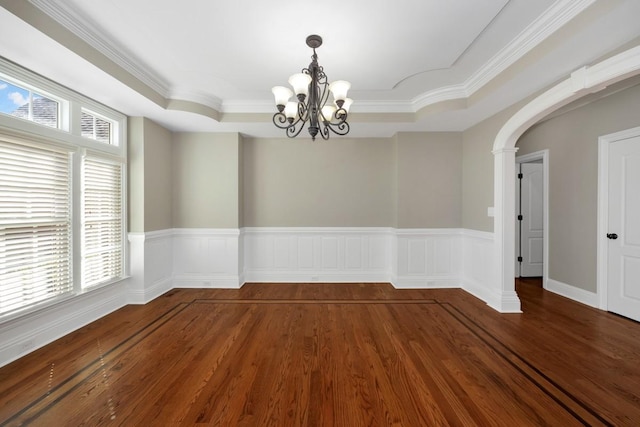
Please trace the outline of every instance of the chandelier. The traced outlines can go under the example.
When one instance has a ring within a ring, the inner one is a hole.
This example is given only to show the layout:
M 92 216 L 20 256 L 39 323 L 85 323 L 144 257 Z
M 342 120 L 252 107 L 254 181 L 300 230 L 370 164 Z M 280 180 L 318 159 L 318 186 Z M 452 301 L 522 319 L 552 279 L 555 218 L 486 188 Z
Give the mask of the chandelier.
M 340 135 L 346 135 L 350 129 L 347 119 L 349 108 L 353 101 L 346 95 L 351 86 L 349 82 L 341 80 L 329 84 L 322 66 L 319 66 L 315 49 L 322 45 L 322 38 L 317 35 L 311 35 L 306 38 L 306 44 L 313 49 L 312 61 L 309 66 L 298 73 L 291 76 L 288 81 L 293 86 L 293 91 L 285 87 L 277 86 L 272 88 L 278 112 L 273 115 L 273 122 L 277 127 L 285 130 L 288 137 L 293 138 L 299 135 L 308 121 L 308 131 L 314 141 L 318 132 L 324 140 L 328 140 L 331 132 Z M 288 101 L 295 93 L 297 101 Z M 334 100 L 329 101 L 330 92 Z

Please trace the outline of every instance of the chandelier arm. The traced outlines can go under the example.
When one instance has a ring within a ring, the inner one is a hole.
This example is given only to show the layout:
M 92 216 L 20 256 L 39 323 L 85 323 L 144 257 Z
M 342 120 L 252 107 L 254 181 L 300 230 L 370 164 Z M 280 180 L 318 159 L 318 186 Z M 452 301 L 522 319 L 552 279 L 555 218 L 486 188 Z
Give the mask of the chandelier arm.
M 304 123 L 306 122 L 302 122 L 303 124 L 297 128 L 296 127 L 297 124 L 300 123 L 300 119 L 286 129 L 286 133 L 287 137 L 292 138 L 293 138 L 297 137 L 304 128 Z
M 319 106 L 320 110 L 326 105 L 328 100 L 330 91 L 328 89 L 328 83 L 325 81 L 322 85 L 318 87 L 319 91 L 320 91 L 319 102 Z
M 307 103 L 308 101 L 309 103 L 309 96 L 305 102 L 298 102 L 298 120 L 296 121 L 301 121 L 305 124 L 309 119 L 309 109 Z
M 288 122 L 287 118 L 284 113 L 280 112 L 276 112 L 273 117 L 272 119 L 275 126 L 281 129 L 287 129 L 290 125 Z
M 303 128 L 306 121 L 301 119 L 300 117 L 294 121 L 293 120 L 290 124 L 284 113 L 277 112 L 273 117 L 273 122 L 275 126 L 281 129 L 284 129 L 286 134 L 289 138 L 293 138 L 300 134 Z
M 340 108 L 336 110 L 335 110 L 333 114 L 326 122 L 332 126 L 338 126 L 347 121 L 348 114 L 344 108 Z M 326 118 L 323 113 L 322 116 L 325 120 Z
M 342 136 L 346 135 L 349 132 L 350 128 L 349 123 L 345 121 L 343 122 L 335 125 L 330 123 L 326 126 L 327 129 L 336 134 Z
M 322 139 L 327 140 L 330 138 L 330 134 L 328 130 L 329 126 L 324 124 L 323 124 L 320 131 L 320 136 L 321 134 Z
M 343 108 L 338 108 L 335 112 L 333 118 L 332 116 L 332 120 L 334 117 L 337 121 L 336 122 L 332 121 L 331 120 L 332 125 L 336 126 L 346 122 L 348 115 L 347 111 Z

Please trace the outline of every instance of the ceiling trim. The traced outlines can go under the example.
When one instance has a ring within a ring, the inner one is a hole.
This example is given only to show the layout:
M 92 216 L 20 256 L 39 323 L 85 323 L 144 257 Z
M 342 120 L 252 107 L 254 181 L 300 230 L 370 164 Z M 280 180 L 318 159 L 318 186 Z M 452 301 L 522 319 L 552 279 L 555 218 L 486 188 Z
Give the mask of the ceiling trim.
M 221 99 L 206 93 L 185 88 L 173 88 L 170 92 L 169 96 L 167 97 L 169 102 L 172 100 L 182 100 L 202 104 L 203 106 L 217 110 L 221 112 L 223 111 L 223 103 Z
M 62 2 L 53 2 L 46 0 L 28 0 L 32 4 L 82 40 L 84 41 L 165 98 L 169 98 L 170 91 L 168 82 L 164 81 L 161 77 L 153 73 L 136 59 L 124 52 L 124 48 L 120 46 L 107 36 L 95 30 L 95 25 L 90 23 L 75 11 Z
M 409 101 L 405 101 L 393 100 L 389 101 L 379 100 L 362 100 L 356 99 L 354 106 L 352 106 L 350 111 L 355 111 L 359 113 L 415 113 L 416 111 L 413 106 L 413 102 Z M 275 105 L 273 101 L 255 100 L 248 101 L 232 100 L 222 102 L 222 112 L 226 114 L 229 113 L 268 113 L 274 114 L 276 111 Z
M 422 109 L 437 103 L 447 101 L 463 98 L 468 98 L 470 95 L 466 86 L 466 84 L 457 84 L 459 85 L 454 85 L 438 88 L 434 90 L 426 92 L 413 99 L 410 103 L 413 111 L 417 112 Z
M 357 101 L 352 109 L 359 112 L 368 113 L 399 112 L 397 113 L 411 112 L 416 113 L 425 108 L 442 102 L 468 98 L 499 75 L 543 41 L 582 12 L 593 4 L 597 0 L 558 0 L 539 17 L 526 28 L 522 32 L 463 83 L 439 88 L 421 94 L 408 101 Z M 264 112 L 264 102 L 252 101 L 236 103 L 224 101 L 224 112 Z M 270 103 L 267 112 L 274 109 Z
M 506 46 L 495 55 L 465 82 L 464 86 L 468 96 L 472 95 L 539 44 L 594 3 L 597 0 L 558 0 L 537 19 L 526 28 Z
M 427 91 L 407 101 L 399 100 L 388 101 L 380 100 L 358 100 L 352 109 L 359 113 L 418 113 L 425 108 L 443 102 L 468 98 L 500 74 L 544 40 L 587 8 L 597 0 L 558 0 L 514 39 L 464 82 Z M 188 89 L 171 89 L 169 83 L 143 65 L 140 61 L 128 54 L 105 34 L 95 29 L 94 25 L 63 2 L 52 2 L 45 0 L 28 0 L 31 4 L 129 73 L 165 99 L 165 108 L 171 103 L 173 110 L 181 110 L 180 106 L 189 105 L 184 111 L 194 112 L 207 111 L 204 115 L 215 119 L 225 113 L 255 113 L 272 112 L 274 106 L 262 100 L 232 100 L 224 101 L 214 96 Z M 196 109 L 196 103 L 202 106 Z

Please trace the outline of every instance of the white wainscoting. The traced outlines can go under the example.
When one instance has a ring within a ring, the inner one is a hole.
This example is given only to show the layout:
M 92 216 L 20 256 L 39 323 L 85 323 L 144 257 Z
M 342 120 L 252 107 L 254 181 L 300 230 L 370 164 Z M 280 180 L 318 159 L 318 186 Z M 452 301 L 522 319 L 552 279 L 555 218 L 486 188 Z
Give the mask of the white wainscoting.
M 239 288 L 242 284 L 242 269 L 243 263 L 241 250 L 243 246 L 241 240 L 241 232 L 237 229 L 173 229 L 173 287 L 178 288 Z
M 492 285 L 494 281 L 494 248 L 494 234 L 490 232 L 485 232 L 466 229 L 461 230 L 462 238 L 462 245 L 461 286 L 465 291 L 488 303 L 500 298 L 492 289 Z
M 394 269 L 393 285 L 398 288 L 461 288 L 462 246 L 460 229 L 395 229 L 396 238 L 395 251 L 396 255 L 393 261 L 396 265 Z
M 240 229 L 175 229 L 129 234 L 130 277 L 119 283 L 91 291 L 37 312 L 0 324 L 0 366 L 10 362 L 127 304 L 143 304 L 174 288 L 237 288 L 246 282 L 389 282 L 399 288 L 461 288 L 490 304 L 502 297 L 493 287 L 494 246 L 493 233 L 459 229 L 330 228 L 246 228 Z M 572 290 L 571 298 L 587 303 L 594 298 L 588 293 L 573 292 L 573 287 L 563 288 Z M 557 285 L 552 291 L 564 294 Z
M 173 229 L 173 288 L 236 288 L 247 282 L 390 282 L 397 288 L 461 288 L 486 301 L 495 296 L 490 289 L 493 261 L 493 233 L 459 229 L 423 229 L 302 227 L 298 228 L 249 228 L 241 229 Z
M 244 281 L 252 282 L 391 282 L 391 262 L 393 239 L 393 230 L 389 228 L 244 228 Z
M 128 304 L 145 304 L 173 288 L 173 260 L 174 256 L 173 249 L 174 240 L 172 230 L 163 230 L 144 233 L 130 233 L 128 237 L 130 258 L 129 267 L 131 278 L 127 292 Z
M 13 361 L 122 307 L 127 304 L 126 291 L 127 279 L 117 283 L 88 291 L 32 313 L 4 322 L 0 326 L 0 367 Z

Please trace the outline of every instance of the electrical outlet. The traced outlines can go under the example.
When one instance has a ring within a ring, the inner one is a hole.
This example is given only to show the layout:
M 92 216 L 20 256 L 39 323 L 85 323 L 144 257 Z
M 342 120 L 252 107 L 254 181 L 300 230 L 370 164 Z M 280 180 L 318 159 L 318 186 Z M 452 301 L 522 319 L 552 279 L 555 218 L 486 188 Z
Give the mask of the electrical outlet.
M 319 281 L 319 277 L 317 276 L 312 276 L 311 279 L 312 282 L 317 282 Z

